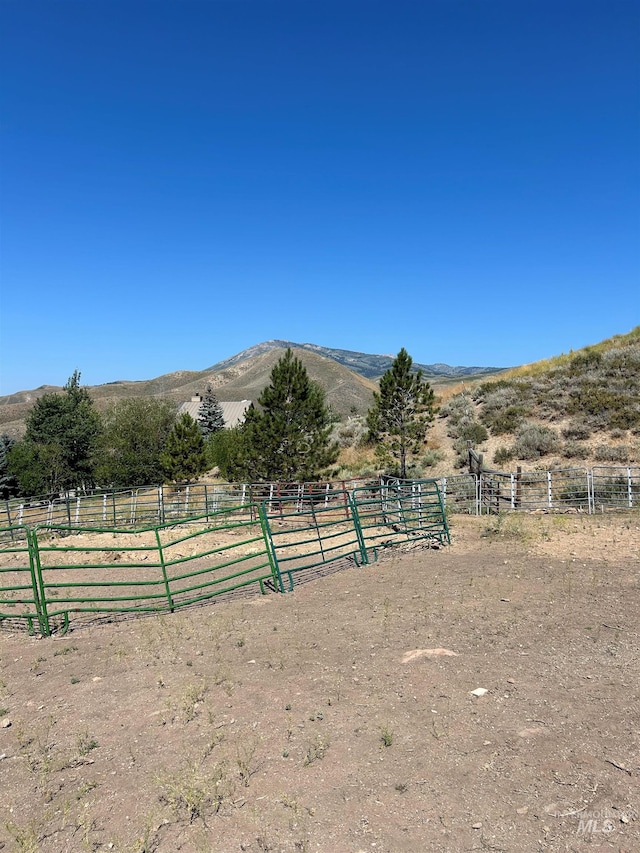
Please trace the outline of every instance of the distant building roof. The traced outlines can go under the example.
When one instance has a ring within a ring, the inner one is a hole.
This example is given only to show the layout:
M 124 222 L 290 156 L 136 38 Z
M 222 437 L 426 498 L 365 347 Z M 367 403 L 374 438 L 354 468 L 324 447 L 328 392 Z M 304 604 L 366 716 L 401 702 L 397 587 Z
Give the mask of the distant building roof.
M 226 428 L 231 428 L 236 426 L 244 421 L 246 412 L 251 404 L 250 400 L 237 401 L 227 402 L 219 401 L 222 411 Z M 199 414 L 202 403 L 202 398 L 195 394 L 190 401 L 181 404 L 178 410 L 178 415 L 188 413 L 194 420 L 198 419 Z

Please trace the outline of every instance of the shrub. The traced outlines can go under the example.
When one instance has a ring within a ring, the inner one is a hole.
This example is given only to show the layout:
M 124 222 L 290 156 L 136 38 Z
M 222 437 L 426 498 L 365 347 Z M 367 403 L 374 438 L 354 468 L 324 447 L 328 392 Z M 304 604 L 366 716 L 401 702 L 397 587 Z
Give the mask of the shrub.
M 507 433 L 513 433 L 522 422 L 528 411 L 522 406 L 511 405 L 496 411 L 483 412 L 481 416 L 481 420 L 491 431 L 492 435 L 501 435 Z
M 565 443 L 562 453 L 567 459 L 585 459 L 589 454 L 588 448 L 585 445 L 578 441 L 569 441 Z
M 475 421 L 472 421 L 465 424 L 460 431 L 459 436 L 461 440 L 470 441 L 475 445 L 479 445 L 486 441 L 488 437 L 488 432 L 485 426 Z
M 341 448 L 354 447 L 359 445 L 368 432 L 363 417 L 349 417 L 347 421 L 336 425 L 333 432 L 332 440 L 337 440 Z
M 568 440 L 584 440 L 589 438 L 591 434 L 591 430 L 587 424 L 578 422 L 574 422 L 568 427 L 562 430 L 563 437 Z
M 595 456 L 596 460 L 601 461 L 621 462 L 625 463 L 629 461 L 630 456 L 632 453 L 632 449 L 625 445 L 614 446 L 602 445 L 598 445 L 595 449 Z
M 631 407 L 618 410 L 611 415 L 609 422 L 611 427 L 624 430 L 631 429 L 640 426 L 640 411 Z
M 498 448 L 494 454 L 493 460 L 494 464 L 500 465 L 509 461 L 513 458 L 513 450 L 503 446 Z
M 446 458 L 446 454 L 441 451 L 428 449 L 420 461 L 424 468 L 429 468 L 434 466 L 438 463 Z
M 532 423 L 526 424 L 519 428 L 513 448 L 514 457 L 524 459 L 535 459 L 556 451 L 559 446 L 559 439 L 556 431 L 551 428 L 541 425 Z
M 464 392 L 452 396 L 449 401 L 442 406 L 439 411 L 439 417 L 448 417 L 450 424 L 456 425 L 463 417 L 471 417 L 475 407 L 472 398 Z

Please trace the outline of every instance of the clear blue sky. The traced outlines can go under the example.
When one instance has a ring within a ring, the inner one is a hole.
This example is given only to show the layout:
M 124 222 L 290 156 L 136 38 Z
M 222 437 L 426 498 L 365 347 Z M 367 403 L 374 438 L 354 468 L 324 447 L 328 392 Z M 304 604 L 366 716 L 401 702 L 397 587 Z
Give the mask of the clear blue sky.
M 321 0 L 108 0 L 0 0 L 0 104 L 2 117 L 0 395 L 66 380 L 77 367 L 85 384 L 148 378 L 179 369 L 201 370 L 260 341 L 277 338 L 376 353 L 395 353 L 404 345 L 417 362 L 506 366 L 537 360 L 628 331 L 640 323 L 640 3 L 635 0 Z

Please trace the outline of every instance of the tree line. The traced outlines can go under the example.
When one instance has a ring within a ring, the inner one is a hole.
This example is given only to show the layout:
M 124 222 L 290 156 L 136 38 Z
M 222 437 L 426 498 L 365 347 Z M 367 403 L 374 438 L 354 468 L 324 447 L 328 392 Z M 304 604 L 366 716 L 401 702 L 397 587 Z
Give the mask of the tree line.
M 132 398 L 119 401 L 101 415 L 87 389 L 80 385 L 80 373 L 75 370 L 60 393 L 48 392 L 38 399 L 26 419 L 25 437 L 19 441 L 0 435 L 0 497 L 47 495 L 98 488 L 127 488 L 169 482 L 188 482 L 217 466 L 222 476 L 233 482 L 307 482 L 318 480 L 338 458 L 339 446 L 331 437 L 336 418 L 327 404 L 324 388 L 309 377 L 303 364 L 289 348 L 271 371 L 270 383 L 246 412 L 244 423 L 230 429 L 225 428 L 222 408 L 211 388 L 207 386 L 196 421 L 187 412 L 177 416 L 177 406 L 163 398 Z M 387 471 L 405 478 L 409 461 L 421 450 L 435 410 L 433 392 L 420 371 L 413 371 L 411 358 L 403 348 L 382 378 L 367 417 L 367 441 L 374 444 L 379 464 Z

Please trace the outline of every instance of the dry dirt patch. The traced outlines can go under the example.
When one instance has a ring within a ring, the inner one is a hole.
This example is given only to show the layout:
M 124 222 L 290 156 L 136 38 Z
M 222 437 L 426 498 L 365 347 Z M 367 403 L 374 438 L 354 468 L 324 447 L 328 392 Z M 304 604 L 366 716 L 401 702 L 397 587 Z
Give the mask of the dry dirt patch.
M 67 635 L 38 640 L 1 630 L 0 845 L 11 851 L 296 851 L 327 853 L 494 850 L 640 850 L 639 577 L 640 517 L 520 516 L 497 519 L 455 518 L 452 546 L 438 550 L 387 550 L 376 565 L 349 568 L 295 587 L 293 594 L 246 597 L 195 607 L 181 613 L 79 627 Z

